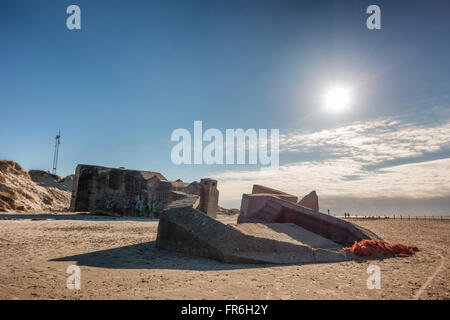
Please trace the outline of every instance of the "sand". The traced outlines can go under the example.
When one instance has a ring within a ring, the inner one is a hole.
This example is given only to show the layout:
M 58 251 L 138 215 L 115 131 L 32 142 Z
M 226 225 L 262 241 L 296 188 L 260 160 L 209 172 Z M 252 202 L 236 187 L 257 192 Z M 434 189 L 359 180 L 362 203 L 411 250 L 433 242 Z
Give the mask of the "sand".
M 157 249 L 155 243 L 158 221 L 148 219 L 120 218 L 78 215 L 72 213 L 56 214 L 0 214 L 0 299 L 418 299 L 450 299 L 449 239 L 450 231 L 450 220 L 358 220 L 358 224 L 373 231 L 389 242 L 401 242 L 419 247 L 420 251 L 414 257 L 332 263 L 296 265 L 238 265 L 224 264 L 213 260 Z M 81 268 L 81 290 L 70 290 L 66 288 L 67 267 L 75 263 Z M 366 285 L 367 269 L 371 263 L 381 267 L 381 289 L 369 290 Z M 219 216 L 221 220 L 228 223 L 235 222 L 236 216 Z
M 55 212 L 62 211 L 66 211 L 70 204 L 72 183 L 73 177 L 69 176 L 63 179 L 55 175 L 53 175 L 41 170 L 31 170 L 28 174 L 17 162 L 5 160 L 0 160 L 0 212 L 13 212 L 17 211 L 26 212 L 34 212 L 51 211 Z

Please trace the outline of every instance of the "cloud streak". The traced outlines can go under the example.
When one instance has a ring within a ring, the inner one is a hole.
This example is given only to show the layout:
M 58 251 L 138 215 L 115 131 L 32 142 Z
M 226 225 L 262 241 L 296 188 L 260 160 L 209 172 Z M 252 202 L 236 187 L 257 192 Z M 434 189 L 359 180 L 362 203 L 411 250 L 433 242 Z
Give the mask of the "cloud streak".
M 419 158 L 427 154 L 439 152 L 450 155 L 450 122 L 430 127 L 389 119 L 381 119 L 365 122 L 358 122 L 335 129 L 312 132 L 294 132 L 280 136 L 281 161 L 284 153 L 297 153 L 301 156 L 310 153 L 319 153 L 322 160 L 299 161 L 282 165 L 276 174 L 266 175 L 258 171 L 228 171 L 217 174 L 214 178 L 219 179 L 222 205 L 239 206 L 242 193 L 250 192 L 253 183 L 264 184 L 301 196 L 312 190 L 317 190 L 322 199 L 339 197 L 372 199 L 379 198 L 429 198 L 450 196 L 450 184 L 448 176 L 450 172 L 450 156 L 435 160 L 427 160 Z M 416 162 L 392 165 L 392 161 L 412 159 Z M 384 168 L 376 169 L 369 167 L 384 164 Z
M 434 127 L 428 127 L 387 119 L 363 122 L 359 122 L 339 128 L 310 133 L 303 133 L 295 132 L 280 136 L 280 151 L 309 153 L 318 151 L 329 156 L 349 158 L 362 163 L 371 165 L 401 158 L 417 157 L 427 153 L 437 152 L 445 148 L 449 149 L 450 141 L 450 122 Z

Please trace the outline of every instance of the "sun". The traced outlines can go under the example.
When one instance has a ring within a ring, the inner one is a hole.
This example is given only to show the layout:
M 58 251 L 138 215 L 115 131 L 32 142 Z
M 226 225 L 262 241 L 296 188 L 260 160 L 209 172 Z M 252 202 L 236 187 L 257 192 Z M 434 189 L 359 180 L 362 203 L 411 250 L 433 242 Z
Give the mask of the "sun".
M 349 106 L 350 100 L 350 90 L 346 88 L 342 87 L 335 87 L 327 92 L 325 96 L 325 108 L 330 111 L 341 112 L 339 111 L 344 111 Z

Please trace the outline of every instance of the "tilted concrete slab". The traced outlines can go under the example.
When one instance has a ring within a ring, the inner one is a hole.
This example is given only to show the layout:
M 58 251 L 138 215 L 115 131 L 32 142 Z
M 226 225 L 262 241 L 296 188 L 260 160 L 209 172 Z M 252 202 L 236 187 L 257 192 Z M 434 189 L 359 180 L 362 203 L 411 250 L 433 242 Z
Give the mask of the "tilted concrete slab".
M 252 236 L 266 238 L 281 241 L 296 243 L 300 245 L 307 245 L 313 248 L 317 248 L 337 250 L 341 249 L 342 246 L 330 240 L 309 231 L 293 223 L 243 223 L 239 224 L 231 224 L 229 225 L 245 234 Z
M 264 196 L 256 194 L 244 194 L 242 199 L 240 216 L 238 218 L 238 223 L 252 222 L 261 223 L 293 223 L 305 229 L 342 245 L 349 245 L 357 241 L 364 239 L 373 239 L 382 240 L 373 233 L 351 223 L 307 208 L 295 203 L 281 199 L 276 196 Z
M 259 224 L 255 223 L 232 225 L 226 225 L 210 217 L 191 207 L 178 207 L 164 212 L 160 217 L 158 228 L 157 244 L 159 248 L 178 251 L 198 256 L 211 258 L 228 263 L 268 263 L 283 264 L 329 262 L 346 261 L 355 257 L 346 251 L 341 250 L 341 246 L 329 240 L 314 234 L 294 224 Z
M 296 202 L 297 202 L 298 198 L 299 197 L 284 192 L 282 191 L 267 187 L 262 185 L 254 184 L 252 188 L 252 194 L 264 194 L 269 195 L 276 196 L 287 201 Z
M 252 194 L 262 194 L 260 193 L 276 195 L 286 200 L 294 202 L 297 202 L 298 199 L 297 196 L 275 189 L 271 188 L 258 184 L 254 184 L 252 190 Z

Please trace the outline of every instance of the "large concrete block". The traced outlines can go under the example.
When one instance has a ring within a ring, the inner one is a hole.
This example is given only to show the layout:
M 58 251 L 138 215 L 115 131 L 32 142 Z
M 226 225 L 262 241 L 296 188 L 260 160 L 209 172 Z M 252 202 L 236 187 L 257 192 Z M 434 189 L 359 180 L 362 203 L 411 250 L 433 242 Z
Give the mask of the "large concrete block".
M 88 165 L 78 165 L 75 173 L 70 210 L 73 211 L 110 211 L 117 214 L 135 216 L 148 215 L 152 209 L 152 200 L 149 196 L 149 181 L 154 178 L 161 180 L 165 180 L 164 176 L 157 172 L 122 169 Z
M 228 263 L 272 263 L 281 264 L 327 262 L 348 260 L 355 257 L 343 250 L 340 245 L 293 224 L 259 224 L 255 223 L 232 225 L 226 225 L 190 207 L 179 207 L 164 212 L 160 217 L 158 229 L 157 244 L 159 248 L 178 251 L 194 255 L 211 258 Z
M 155 217 L 168 208 L 172 201 L 179 200 L 180 193 L 194 195 L 199 198 L 198 203 L 194 206 L 209 216 L 215 217 L 217 209 L 218 199 L 217 181 L 210 179 L 202 179 L 201 182 L 185 183 L 180 180 L 174 181 L 167 180 L 164 176 L 157 172 L 110 168 L 98 166 L 84 165 L 77 165 L 73 186 L 70 211 L 89 211 L 107 214 L 131 216 L 146 216 Z M 197 201 L 194 197 L 189 197 L 190 202 Z

